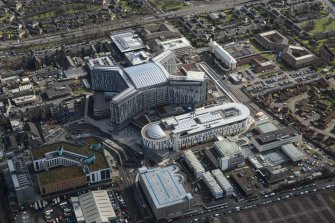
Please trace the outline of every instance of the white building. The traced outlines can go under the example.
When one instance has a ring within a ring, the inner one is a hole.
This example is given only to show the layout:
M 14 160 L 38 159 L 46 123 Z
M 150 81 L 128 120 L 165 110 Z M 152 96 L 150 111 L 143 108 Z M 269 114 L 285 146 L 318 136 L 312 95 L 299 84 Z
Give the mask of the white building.
M 182 58 L 184 56 L 190 56 L 192 53 L 193 48 L 191 44 L 187 39 L 183 37 L 184 38 L 169 39 L 171 40 L 162 41 L 158 42 L 158 46 L 160 47 L 162 51 L 166 51 L 169 50 L 173 51 L 178 58 Z
M 234 193 L 234 189 L 233 187 L 227 179 L 219 169 L 216 169 L 211 172 L 213 176 L 224 191 L 227 197 L 233 194 Z
M 245 164 L 241 149 L 231 138 L 226 138 L 228 139 L 221 140 L 214 143 L 214 147 L 217 152 L 220 156 L 221 157 L 218 157 L 220 169 L 223 171 L 229 169 L 231 169 L 239 167 Z
M 204 182 L 208 188 L 215 199 L 222 198 L 223 196 L 223 191 L 222 189 L 212 175 L 209 171 L 202 174 L 202 178 L 204 181 Z
M 158 122 L 150 123 L 144 126 L 141 131 L 143 146 L 149 149 L 156 150 L 171 149 L 175 151 L 211 140 L 212 140 L 219 135 L 223 136 L 236 135 L 248 129 L 253 120 L 250 116 L 250 112 L 248 108 L 242 104 L 238 103 L 226 103 L 224 104 L 211 106 L 197 109 L 193 112 L 173 117 L 165 118 Z
M 103 57 L 99 57 L 95 58 L 87 57 L 84 58 L 87 65 L 90 71 L 91 70 L 92 70 L 94 66 L 111 66 L 115 65 L 114 63 L 109 56 L 105 56 Z
M 295 128 L 291 127 L 288 127 L 284 128 L 272 131 L 255 136 L 251 137 L 251 141 L 252 143 L 256 148 L 260 152 L 273 149 L 279 147 L 283 146 L 283 145 L 295 142 L 302 140 L 302 136 Z
M 78 197 L 71 197 L 71 200 L 75 215 L 78 223 L 108 223 L 117 218 L 109 198 L 108 194 L 106 190 L 100 190 L 98 191 L 92 191 L 82 195 Z
M 205 171 L 204 167 L 201 164 L 194 154 L 191 150 L 186 150 L 188 151 L 184 151 L 183 155 L 184 159 L 187 164 L 189 168 L 193 170 L 194 174 L 197 178 L 200 178 Z
M 223 47 L 219 45 L 219 44 L 214 41 L 212 41 L 207 45 L 209 45 L 210 51 L 211 52 L 220 60 L 224 63 L 232 70 L 236 69 L 237 62 L 234 57 L 231 56 L 227 51 L 223 49 Z

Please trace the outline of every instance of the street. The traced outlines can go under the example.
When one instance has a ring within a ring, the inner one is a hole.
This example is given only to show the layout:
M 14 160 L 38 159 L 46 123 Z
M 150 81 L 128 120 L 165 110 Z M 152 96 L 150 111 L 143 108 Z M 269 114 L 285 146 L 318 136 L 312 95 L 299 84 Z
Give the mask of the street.
M 267 205 L 274 202 L 280 202 L 286 199 L 291 199 L 298 196 L 305 196 L 311 193 L 318 193 L 317 191 L 323 188 L 331 190 L 334 190 L 334 187 L 330 187 L 326 188 L 327 186 L 332 184 L 335 178 L 331 178 L 333 181 L 324 181 L 318 182 L 314 184 L 307 185 L 303 187 L 299 187 L 299 189 L 296 189 L 277 194 L 266 198 L 265 197 L 255 200 L 249 202 L 248 200 L 243 201 L 236 204 L 237 205 L 232 207 L 226 208 L 222 207 L 214 208 L 200 213 L 196 213 L 189 215 L 191 216 L 186 216 L 186 218 L 174 221 L 174 222 L 179 223 L 194 222 L 199 220 L 199 219 L 203 220 L 213 218 L 213 216 L 230 216 L 233 212 L 237 211 L 236 207 L 239 207 L 240 210 L 255 209 L 253 208 L 259 207 L 263 205 Z M 309 191 L 306 193 L 304 192 Z

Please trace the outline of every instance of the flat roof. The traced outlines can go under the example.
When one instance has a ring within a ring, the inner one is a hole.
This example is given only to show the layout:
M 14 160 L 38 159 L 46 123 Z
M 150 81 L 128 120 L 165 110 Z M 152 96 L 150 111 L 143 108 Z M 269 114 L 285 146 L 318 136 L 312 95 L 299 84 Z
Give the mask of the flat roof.
M 187 192 L 181 182 L 182 180 L 182 176 L 176 172 L 180 169 L 176 165 L 172 165 L 162 168 L 160 167 L 152 169 L 142 168 L 140 170 L 140 175 L 153 201 L 156 208 L 157 209 L 173 205 L 180 203 L 185 202 L 189 199 L 193 199 L 192 198 L 191 194 Z
M 173 50 L 181 48 L 183 48 L 187 47 L 192 48 L 192 46 L 190 42 L 185 38 L 174 38 L 176 39 L 172 39 L 164 41 L 160 41 L 159 44 L 163 50 L 164 51 L 169 50 Z
M 222 59 L 228 62 L 229 63 L 237 63 L 236 59 L 220 45 L 216 42 L 214 41 L 209 43 L 209 46 L 213 48 L 215 53 Z
M 41 172 L 37 174 L 38 176 L 39 182 L 41 185 L 45 185 L 59 182 L 73 178 L 79 177 L 81 176 L 85 176 L 84 172 L 82 168 L 78 166 L 69 166 L 65 167 L 62 167 L 49 169 L 48 171 Z
M 107 56 L 103 56 L 105 57 L 92 58 L 87 60 L 87 64 L 88 64 L 90 68 L 94 66 L 110 66 L 115 65 L 111 59 Z
M 129 62 L 133 65 L 137 65 L 147 62 L 149 59 L 149 55 L 144 51 L 137 51 L 135 52 L 129 52 L 125 53 L 125 56 Z
M 271 132 L 277 130 L 277 128 L 272 122 L 268 121 L 264 123 L 262 123 L 257 125 L 257 127 L 262 134 L 265 133 Z
M 261 144 L 265 144 L 280 140 L 285 138 L 292 137 L 299 135 L 301 134 L 294 128 L 290 126 L 288 127 L 287 127 L 269 132 L 265 133 L 259 135 L 254 137 L 257 142 Z
M 157 125 L 159 122 L 147 124 L 141 129 L 142 137 L 152 140 L 160 141 L 172 137 L 172 134 L 179 134 L 185 132 L 188 134 L 193 134 L 204 131 L 209 128 L 214 128 L 232 124 L 238 122 L 245 120 L 250 116 L 250 112 L 249 108 L 242 104 L 238 103 L 226 103 L 224 104 L 216 105 L 209 107 L 196 109 L 194 112 L 187 113 L 182 115 L 169 117 L 161 120 L 162 125 L 173 126 L 162 129 L 165 133 L 165 137 L 153 139 L 146 133 L 152 125 Z
M 231 139 L 229 138 L 224 138 L 226 139 L 214 142 L 215 147 L 220 154 L 221 156 L 225 157 L 229 157 L 231 158 L 236 156 L 240 154 L 242 154 L 240 147 Z
M 291 160 L 295 162 L 300 160 L 304 159 L 306 155 L 300 150 L 297 148 L 292 144 L 287 144 L 282 146 L 281 145 L 281 149 L 285 155 L 287 155 Z
M 141 38 L 133 31 L 127 31 L 129 32 L 120 33 L 112 35 L 111 38 L 121 52 L 123 53 L 137 50 L 144 49 L 145 47 Z

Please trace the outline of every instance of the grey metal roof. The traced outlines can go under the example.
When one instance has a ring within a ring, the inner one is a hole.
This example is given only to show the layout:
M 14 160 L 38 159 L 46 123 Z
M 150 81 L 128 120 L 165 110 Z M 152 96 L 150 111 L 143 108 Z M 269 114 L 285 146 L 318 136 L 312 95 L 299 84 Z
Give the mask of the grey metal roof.
M 145 63 L 147 64 L 143 64 L 126 68 L 124 70 L 133 83 L 134 85 L 137 89 L 151 86 L 167 82 L 169 74 L 159 66 L 155 63 Z
M 168 166 L 163 168 L 145 169 L 140 175 L 157 209 L 164 207 L 173 205 L 187 201 L 187 197 L 191 199 L 192 197 L 185 189 L 181 182 L 179 178 L 181 177 L 179 174 L 174 172 L 174 166 Z
M 305 155 L 304 153 L 297 148 L 292 144 L 288 144 L 281 146 L 281 150 L 293 161 L 298 161 L 304 159 Z

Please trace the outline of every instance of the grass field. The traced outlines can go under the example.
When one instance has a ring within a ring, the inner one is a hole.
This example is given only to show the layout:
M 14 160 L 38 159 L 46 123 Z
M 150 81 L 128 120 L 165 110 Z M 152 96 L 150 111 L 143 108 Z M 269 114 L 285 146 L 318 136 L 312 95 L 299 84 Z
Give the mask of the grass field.
M 56 16 L 73 14 L 85 11 L 93 11 L 98 9 L 99 7 L 98 5 L 78 4 L 66 4 L 68 5 L 61 6 L 57 9 L 52 10 L 48 11 L 29 17 L 28 16 L 28 20 L 32 21 L 35 20 L 41 20 L 50 18 Z
M 313 29 L 312 28 L 311 33 L 317 33 L 324 32 L 328 31 L 333 30 L 335 29 L 335 19 L 326 17 L 321 19 L 315 20 L 315 25 Z M 305 26 L 307 22 L 303 22 L 302 25 L 303 28 Z
M 156 9 L 166 11 L 172 11 L 177 10 L 183 8 L 188 6 L 186 5 L 184 5 L 183 2 L 173 2 L 170 0 L 149 0 L 149 1 Z

